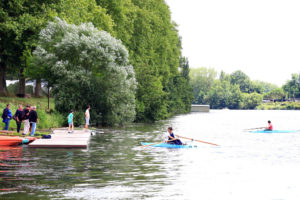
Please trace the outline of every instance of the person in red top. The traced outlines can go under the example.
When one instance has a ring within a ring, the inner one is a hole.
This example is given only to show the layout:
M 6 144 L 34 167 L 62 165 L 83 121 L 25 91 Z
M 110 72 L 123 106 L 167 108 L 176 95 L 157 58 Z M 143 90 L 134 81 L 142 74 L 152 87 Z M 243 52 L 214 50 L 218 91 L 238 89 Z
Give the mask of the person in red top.
M 271 131 L 273 130 L 273 124 L 272 126 L 270 119 L 268 122 L 268 128 L 267 126 L 266 130 Z

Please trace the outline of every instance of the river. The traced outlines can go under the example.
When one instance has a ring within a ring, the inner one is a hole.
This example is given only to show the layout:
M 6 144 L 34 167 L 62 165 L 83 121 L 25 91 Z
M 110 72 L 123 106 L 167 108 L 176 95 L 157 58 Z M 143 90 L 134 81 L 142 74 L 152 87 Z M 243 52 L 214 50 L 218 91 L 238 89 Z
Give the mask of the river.
M 12 147 L 0 147 L 0 199 L 69 199 L 165 199 L 240 200 L 298 200 L 300 196 L 300 133 L 276 133 L 272 134 L 258 133 L 251 133 L 243 130 L 247 128 L 266 126 L 267 120 L 271 120 L 275 129 L 286 130 L 300 130 L 300 111 L 212 110 L 208 113 L 193 113 L 176 116 L 170 119 L 151 124 L 132 124 L 122 128 L 104 128 L 104 134 L 98 134 L 92 137 L 89 148 L 85 150 L 73 149 L 30 149 L 26 146 Z M 198 147 L 194 149 L 170 149 L 150 147 L 141 148 L 140 141 L 157 142 L 165 140 L 167 126 L 172 126 L 176 134 L 218 144 L 218 147 L 204 143 L 194 142 Z

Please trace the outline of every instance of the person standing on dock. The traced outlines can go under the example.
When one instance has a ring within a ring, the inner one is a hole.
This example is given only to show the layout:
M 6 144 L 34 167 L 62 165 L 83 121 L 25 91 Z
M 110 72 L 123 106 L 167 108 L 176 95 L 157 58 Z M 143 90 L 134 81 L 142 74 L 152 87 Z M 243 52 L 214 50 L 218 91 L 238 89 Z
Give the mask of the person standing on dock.
M 8 130 L 9 124 L 12 117 L 11 111 L 10 108 L 10 104 L 7 104 L 6 108 L 3 110 L 3 114 L 2 115 L 3 121 L 5 124 L 4 130 Z
M 24 122 L 24 130 L 23 135 L 27 135 L 29 131 L 30 126 L 29 117 L 30 111 L 30 107 L 31 106 L 27 105 L 26 106 L 23 110 L 22 118 Z
M 24 107 L 20 104 L 18 109 L 16 111 L 14 115 L 14 119 L 16 120 L 17 129 L 17 133 L 21 132 L 20 131 L 21 126 L 22 122 L 23 108 Z
M 72 109 L 68 116 L 68 125 L 69 125 L 68 129 L 68 133 L 73 133 L 74 129 L 73 116 L 73 111 Z M 71 128 L 72 126 L 72 130 L 71 132 Z
M 32 106 L 32 110 L 30 112 L 29 117 L 29 121 L 32 125 L 32 129 L 30 135 L 30 136 L 34 136 L 36 127 L 36 123 L 38 123 L 38 116 L 36 110 L 36 106 Z
M 90 107 L 88 104 L 86 111 L 85 112 L 85 128 L 86 132 L 88 129 L 90 117 L 90 111 L 89 113 Z

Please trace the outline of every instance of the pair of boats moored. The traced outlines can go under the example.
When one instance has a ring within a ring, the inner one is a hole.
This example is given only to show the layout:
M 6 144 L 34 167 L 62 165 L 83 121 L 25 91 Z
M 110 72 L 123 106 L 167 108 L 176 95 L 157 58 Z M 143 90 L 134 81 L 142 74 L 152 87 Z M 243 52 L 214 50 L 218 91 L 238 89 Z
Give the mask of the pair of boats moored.
M 11 136 L 0 136 L 0 146 L 16 146 L 22 144 L 27 144 L 32 142 L 37 138 L 33 137 L 27 137 Z

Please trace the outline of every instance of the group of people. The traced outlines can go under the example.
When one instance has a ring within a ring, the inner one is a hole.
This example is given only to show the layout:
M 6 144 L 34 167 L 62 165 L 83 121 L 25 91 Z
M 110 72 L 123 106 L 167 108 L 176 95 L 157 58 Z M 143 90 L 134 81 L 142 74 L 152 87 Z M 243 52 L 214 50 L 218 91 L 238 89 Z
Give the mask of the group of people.
M 36 111 L 36 106 L 32 106 L 26 105 L 26 106 L 23 110 L 23 105 L 22 107 L 21 103 L 13 116 L 10 108 L 10 104 L 7 104 L 6 108 L 3 111 L 2 118 L 5 125 L 4 130 L 8 130 L 11 118 L 12 120 L 13 118 L 16 122 L 17 127 L 17 131 L 19 134 L 21 127 L 23 121 L 24 123 L 24 132 L 21 134 L 26 135 L 30 132 L 30 134 L 32 137 L 35 133 L 36 128 L 36 124 L 39 123 L 38 115 Z
M 73 122 L 74 113 L 73 115 L 74 112 L 75 111 L 71 110 L 68 116 L 68 133 L 73 133 L 74 129 L 74 120 Z M 85 112 L 85 129 L 87 132 L 89 124 L 90 116 L 89 109 L 90 111 L 90 106 L 88 105 Z

